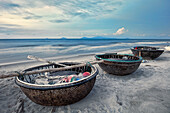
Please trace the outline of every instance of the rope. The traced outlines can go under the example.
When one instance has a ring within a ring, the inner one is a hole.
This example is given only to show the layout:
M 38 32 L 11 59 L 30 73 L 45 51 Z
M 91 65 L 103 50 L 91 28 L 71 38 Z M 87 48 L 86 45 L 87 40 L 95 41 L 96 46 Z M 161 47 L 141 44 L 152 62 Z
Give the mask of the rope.
M 26 73 L 26 72 L 25 70 L 23 74 L 22 75 L 19 71 L 15 71 L 15 73 L 16 73 L 20 76 L 18 76 L 23 82 L 24 80 L 24 76 Z M 27 82 L 29 81 L 25 78 L 25 79 Z
M 91 68 L 92 66 L 92 65 L 89 61 L 88 63 L 90 66 Z
M 90 62 L 86 62 L 86 69 L 89 73 L 90 71 L 89 67 L 88 69 L 89 65 L 91 68 L 92 66 Z
M 86 65 L 86 67 L 90 66 L 91 68 L 92 66 L 90 62 L 87 62 Z

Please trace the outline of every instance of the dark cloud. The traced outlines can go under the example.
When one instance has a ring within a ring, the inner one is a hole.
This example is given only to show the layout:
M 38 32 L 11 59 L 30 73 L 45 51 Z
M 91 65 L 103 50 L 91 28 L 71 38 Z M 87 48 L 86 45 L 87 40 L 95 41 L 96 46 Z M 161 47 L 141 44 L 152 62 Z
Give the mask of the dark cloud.
M 0 26 L 10 26 L 19 27 L 21 25 L 11 24 L 0 24 Z
M 49 22 L 56 23 L 62 23 L 69 22 L 69 20 L 49 20 Z
M 6 9 L 6 8 L 10 8 L 21 7 L 19 4 L 12 3 L 0 1 L 0 7 Z
M 84 12 L 71 12 L 73 13 L 69 13 L 74 16 L 78 16 L 82 18 L 87 18 L 85 17 L 93 16 L 88 13 Z
M 6 6 L 11 7 L 20 7 L 20 5 L 12 3 L 8 3 L 10 4 L 6 4 Z
M 42 16 L 32 15 L 33 16 L 27 16 L 23 18 L 25 19 L 38 19 L 42 18 Z
M 105 14 L 112 13 L 112 12 L 117 10 L 117 8 L 112 8 L 114 9 L 108 9 L 102 14 Z

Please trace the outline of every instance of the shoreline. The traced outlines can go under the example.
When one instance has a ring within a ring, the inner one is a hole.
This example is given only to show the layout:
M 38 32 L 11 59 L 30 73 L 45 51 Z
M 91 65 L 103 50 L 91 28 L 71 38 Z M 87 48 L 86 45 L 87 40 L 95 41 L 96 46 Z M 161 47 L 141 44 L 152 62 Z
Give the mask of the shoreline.
M 91 56 L 95 56 L 97 54 L 112 53 L 109 51 L 105 51 L 107 52 L 89 53 L 80 54 L 72 55 L 68 55 L 64 57 L 63 56 L 51 57 L 43 58 L 45 59 L 53 61 L 56 61 L 68 59 L 72 59 L 82 57 Z M 14 62 L 1 63 L 0 66 L 0 67 L 12 65 L 20 65 L 29 63 L 33 63 L 33 64 L 37 62 L 37 63 L 41 61 L 31 60 L 27 59 L 29 60 L 18 61 Z M 111 51 L 114 52 L 118 52 L 119 53 L 124 52 L 125 54 L 126 51 L 130 51 L 130 49 L 118 49 L 118 51 L 116 50 Z
M 45 44 L 47 43 L 43 42 L 45 45 L 38 46 L 34 47 L 36 46 L 31 47 L 31 43 L 29 47 L 24 47 L 24 46 L 21 48 L 22 47 L 8 48 L 0 49 L 1 58 L 0 63 L 0 65 L 8 65 L 18 63 L 28 63 L 32 61 L 26 59 L 27 55 L 31 55 L 35 56 L 40 57 L 51 60 L 60 60 L 60 58 L 75 57 L 76 57 L 79 55 L 84 55 L 102 53 L 113 52 L 117 52 L 130 49 L 132 47 L 140 45 L 148 45 L 157 47 L 158 46 L 162 48 L 167 44 L 167 41 L 159 41 L 147 42 L 149 41 L 137 42 L 139 41 L 131 42 L 109 42 L 107 41 L 103 43 L 105 45 L 99 44 L 95 45 L 90 45 L 91 43 L 90 41 L 90 44 L 77 45 L 75 45 L 79 43 L 77 41 L 76 44 L 69 47 L 70 46 L 66 46 L 66 45 L 70 43 L 68 41 L 65 46 L 57 46 L 53 46 L 54 44 L 50 42 L 50 44 Z M 27 46 L 29 45 L 25 43 L 19 43 L 19 45 L 26 45 Z M 61 44 L 57 42 L 56 44 Z M 100 42 L 101 41 L 97 42 L 100 43 Z M 62 43 L 64 43 L 63 41 Z M 83 43 L 85 43 L 84 41 Z M 8 46 L 8 43 L 7 44 Z

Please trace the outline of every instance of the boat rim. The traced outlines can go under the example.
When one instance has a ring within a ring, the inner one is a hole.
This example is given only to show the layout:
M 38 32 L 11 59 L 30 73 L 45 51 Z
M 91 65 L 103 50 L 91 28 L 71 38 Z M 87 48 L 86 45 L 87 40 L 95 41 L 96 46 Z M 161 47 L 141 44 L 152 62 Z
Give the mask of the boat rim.
M 155 51 L 153 52 L 158 51 L 160 51 L 158 52 L 163 51 L 165 50 L 163 49 L 157 48 L 159 49 L 153 50 L 148 50 L 142 49 L 144 50 L 140 49 L 140 51 Z M 139 49 L 135 49 L 133 48 L 135 47 L 131 48 L 131 50 L 139 51 Z
M 83 84 L 83 83 L 87 82 L 97 76 L 98 72 L 98 70 L 95 66 L 91 66 L 91 68 L 95 71 L 92 71 L 91 75 L 87 77 L 81 79 L 81 80 L 70 82 L 72 83 L 64 83 L 60 84 L 60 83 L 52 85 L 43 85 L 33 84 L 26 82 L 23 81 L 18 78 L 18 77 L 19 76 L 15 77 L 15 83 L 20 86 L 23 87 L 33 89 L 45 90 L 52 89 L 58 89 L 63 88 L 70 87 Z M 35 66 L 38 67 L 40 66 Z
M 142 61 L 142 57 L 140 56 L 136 56 L 132 54 L 112 54 L 115 55 L 125 55 L 129 56 L 138 57 L 140 59 L 136 60 L 129 61 L 127 60 L 117 60 L 107 59 L 99 57 L 99 55 L 113 55 L 111 54 L 99 54 L 95 56 L 96 58 L 101 60 L 115 62 L 141 62 Z

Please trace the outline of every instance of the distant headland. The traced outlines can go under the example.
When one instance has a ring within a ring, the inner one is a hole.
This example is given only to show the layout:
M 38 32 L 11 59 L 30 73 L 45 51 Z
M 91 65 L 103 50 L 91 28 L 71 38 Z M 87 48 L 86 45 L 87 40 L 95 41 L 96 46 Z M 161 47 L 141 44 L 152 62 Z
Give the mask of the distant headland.
M 90 40 L 101 39 L 119 39 L 117 38 L 111 38 L 99 36 L 94 36 L 96 37 L 87 37 L 77 38 L 78 39 L 85 40 L 89 40 L 92 39 Z M 61 37 L 63 38 L 58 38 L 64 40 L 70 39 L 71 38 Z M 130 39 L 128 38 L 122 38 L 125 39 Z

